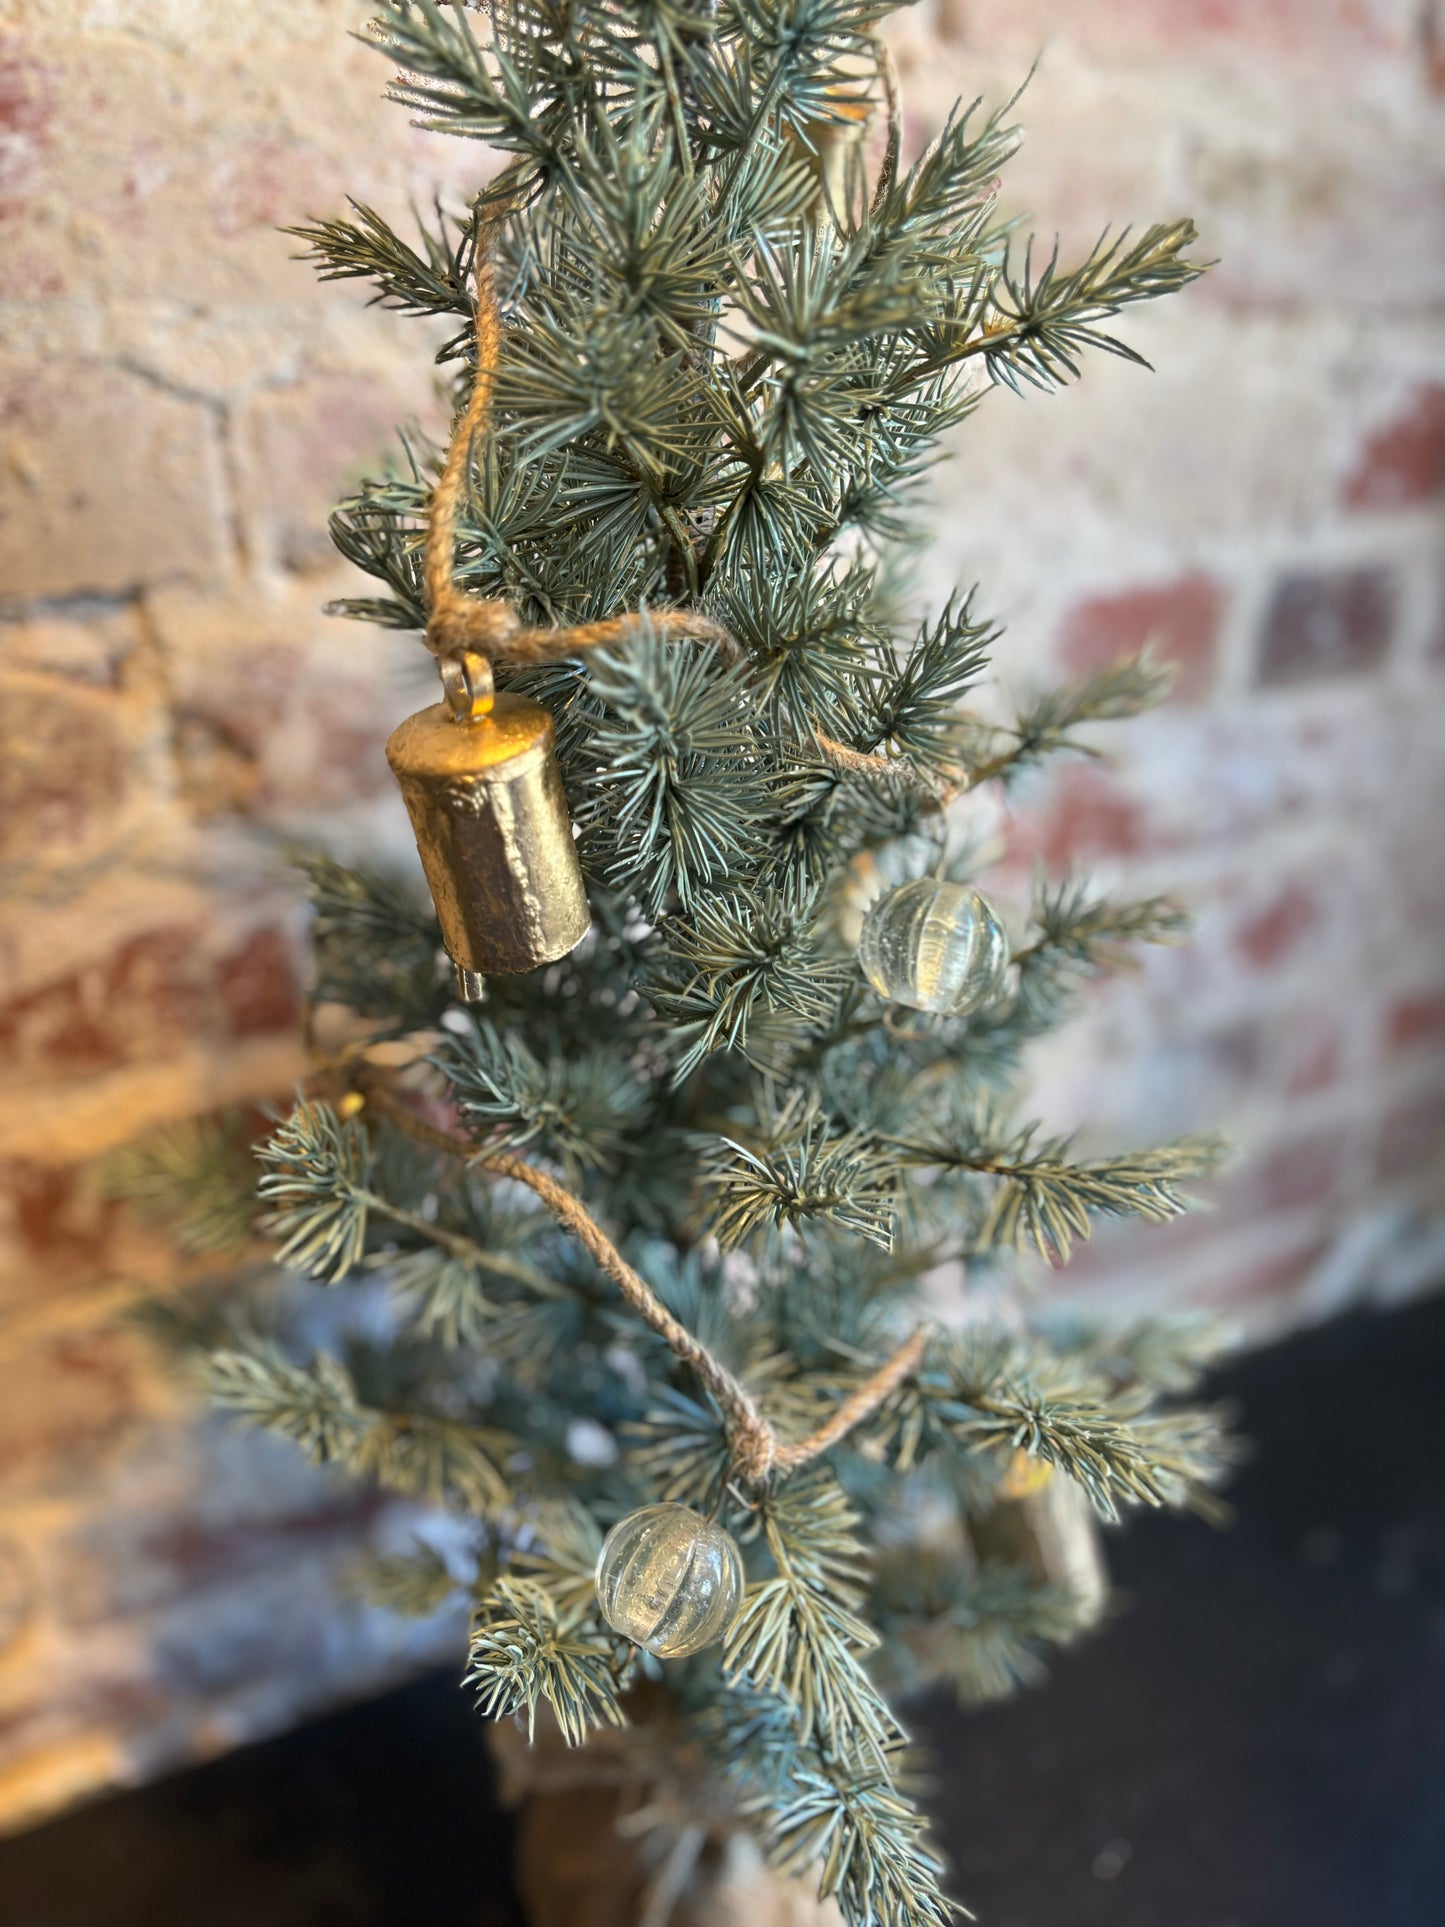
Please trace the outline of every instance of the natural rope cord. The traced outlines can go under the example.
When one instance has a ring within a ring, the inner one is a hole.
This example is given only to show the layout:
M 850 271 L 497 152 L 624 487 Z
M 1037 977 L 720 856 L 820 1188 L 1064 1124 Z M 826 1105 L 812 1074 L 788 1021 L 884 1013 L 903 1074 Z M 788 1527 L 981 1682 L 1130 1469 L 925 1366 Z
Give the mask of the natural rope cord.
M 830 1449 L 879 1407 L 923 1360 L 928 1336 L 922 1327 L 842 1403 L 828 1421 L 800 1442 L 783 1442 L 744 1386 L 670 1313 L 579 1202 L 557 1179 L 510 1153 L 479 1149 L 420 1118 L 375 1069 L 358 1060 L 352 1067 L 352 1086 L 369 1105 L 415 1141 L 472 1166 L 526 1185 L 580 1242 L 637 1312 L 697 1375 L 730 1422 L 734 1472 L 747 1483 L 760 1483 L 774 1473 L 796 1470 Z M 536 665 L 621 639 L 639 622 L 641 612 L 563 629 L 525 627 L 508 601 L 468 595 L 455 580 L 456 530 L 475 452 L 488 435 L 503 337 L 488 234 L 481 234 L 475 251 L 475 375 L 468 403 L 458 419 L 428 508 L 423 574 L 429 607 L 426 645 L 444 666 L 471 657 Z M 710 642 L 736 661 L 745 654 L 726 629 L 695 612 L 663 609 L 645 613 L 655 630 L 669 639 Z M 819 746 L 837 766 L 860 773 L 898 766 L 819 736 Z M 477 691 L 469 674 L 467 690 L 485 700 L 486 683 Z
M 972 786 L 972 777 L 962 774 L 952 783 L 902 757 L 892 757 L 853 748 L 816 729 L 812 738 L 829 765 L 845 774 L 884 778 L 916 792 L 929 809 L 941 811 Z
M 563 629 L 526 627 L 507 601 L 470 596 L 457 584 L 454 573 L 456 526 L 468 485 L 474 450 L 486 441 L 493 405 L 503 336 L 488 232 L 479 235 L 475 255 L 475 323 L 476 371 L 470 397 L 454 428 L 443 469 L 430 498 L 424 552 L 424 577 L 429 607 L 425 644 L 438 659 L 457 658 L 469 652 L 493 661 L 501 657 L 520 664 L 541 664 L 622 639 L 643 619 L 642 611 Z M 710 642 L 738 661 L 744 652 L 724 627 L 692 611 L 661 609 L 645 612 L 653 630 L 670 639 Z
M 628 1303 L 664 1339 L 675 1355 L 695 1372 L 730 1421 L 734 1472 L 747 1483 L 761 1483 L 774 1473 L 792 1472 L 820 1457 L 880 1407 L 923 1360 L 929 1336 L 922 1326 L 846 1399 L 823 1425 L 795 1443 L 782 1441 L 747 1389 L 667 1310 L 643 1278 L 630 1266 L 578 1199 L 555 1178 L 511 1153 L 482 1149 L 424 1120 L 393 1090 L 384 1072 L 358 1059 L 350 1067 L 352 1086 L 371 1109 L 418 1143 L 470 1166 L 520 1183 L 531 1189 L 559 1222 L 570 1231 L 621 1290 Z

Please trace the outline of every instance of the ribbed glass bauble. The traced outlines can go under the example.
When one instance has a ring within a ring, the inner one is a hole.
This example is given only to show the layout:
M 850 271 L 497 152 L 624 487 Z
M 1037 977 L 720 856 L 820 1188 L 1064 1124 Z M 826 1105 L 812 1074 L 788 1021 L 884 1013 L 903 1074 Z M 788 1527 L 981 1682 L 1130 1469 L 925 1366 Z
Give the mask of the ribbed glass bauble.
M 933 1014 L 961 1016 L 995 999 L 1002 990 L 1010 958 L 1006 934 L 988 902 L 970 886 L 927 878 L 907 881 L 889 890 L 872 905 L 864 920 L 858 951 L 860 965 L 873 988 L 887 1000 Z
M 612 1628 L 662 1658 L 680 1657 L 696 1652 L 723 1636 L 735 1615 L 743 1590 L 743 1568 L 740 1552 L 729 1532 L 683 1505 L 667 1503 L 638 1510 L 614 1526 L 603 1543 L 596 1571 L 596 1587 L 602 1614 Z

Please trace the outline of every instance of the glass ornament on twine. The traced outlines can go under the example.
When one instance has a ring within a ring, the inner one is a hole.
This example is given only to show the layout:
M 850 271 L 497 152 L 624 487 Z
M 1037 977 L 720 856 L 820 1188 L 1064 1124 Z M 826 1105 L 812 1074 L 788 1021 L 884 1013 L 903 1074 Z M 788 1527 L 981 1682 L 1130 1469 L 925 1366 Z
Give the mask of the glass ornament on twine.
M 743 1566 L 737 1543 L 723 1527 L 680 1504 L 666 1503 L 640 1509 L 615 1525 L 604 1540 L 596 1570 L 596 1590 L 603 1617 L 613 1629 L 662 1659 L 692 1655 L 725 1635 L 735 1616 L 743 1591 Z
M 872 988 L 885 999 L 925 1013 L 962 1016 L 996 999 L 1003 989 L 1010 958 L 1007 936 L 988 901 L 968 885 L 925 878 L 906 881 L 890 889 L 871 906 L 864 919 L 858 950 L 859 963 Z

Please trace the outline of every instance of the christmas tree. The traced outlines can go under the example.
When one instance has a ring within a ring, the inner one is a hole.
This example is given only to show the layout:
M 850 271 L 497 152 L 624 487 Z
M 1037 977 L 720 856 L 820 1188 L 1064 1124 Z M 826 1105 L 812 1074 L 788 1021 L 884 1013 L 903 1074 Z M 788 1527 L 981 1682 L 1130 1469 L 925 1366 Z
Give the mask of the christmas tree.
M 1189 222 L 1107 236 L 1075 267 L 1030 248 L 997 210 L 998 176 L 1016 142 L 1008 112 L 959 111 L 905 170 L 897 82 L 878 28 L 889 0 L 513 0 L 482 15 L 424 0 L 388 0 L 371 34 L 398 73 L 390 94 L 430 130 L 485 142 L 504 157 L 468 210 L 400 235 L 366 206 L 300 231 L 324 277 L 364 277 L 385 305 L 443 324 L 456 419 L 448 448 L 421 444 L 336 512 L 335 542 L 379 587 L 344 611 L 430 645 L 466 715 L 485 713 L 489 682 L 549 713 L 592 925 L 581 945 L 533 970 L 453 974 L 420 880 L 313 860 L 315 1082 L 262 1148 L 262 1189 L 282 1264 L 327 1288 L 385 1279 L 390 1320 L 320 1355 L 235 1323 L 207 1353 L 213 1396 L 322 1460 L 450 1509 L 456 1530 L 375 1572 L 376 1596 L 405 1612 L 471 1598 L 469 1681 L 484 1714 L 554 1724 L 573 1746 L 642 1719 L 701 1803 L 863 1923 L 915 1927 L 953 1914 L 911 1792 L 897 1700 L 939 1681 L 976 1701 L 1008 1692 L 1098 1614 L 1098 1592 L 1016 1529 L 1039 1504 L 1208 1506 L 1229 1452 L 1213 1413 L 1173 1402 L 1197 1383 L 1208 1349 L 1189 1325 L 1104 1332 L 1005 1310 L 945 1328 L 924 1293 L 942 1275 L 1010 1279 L 1024 1250 L 1062 1267 L 1099 1216 L 1167 1219 L 1219 1156 L 1212 1139 L 1089 1155 L 1016 1114 L 1022 1055 L 1131 944 L 1176 941 L 1185 919 L 1168 900 L 1114 901 L 1073 877 L 1040 878 L 1006 936 L 976 885 L 972 805 L 1161 697 L 1168 677 L 1144 658 L 1006 710 L 982 686 L 1000 634 L 967 596 L 920 622 L 905 613 L 916 487 L 947 436 L 994 387 L 1053 389 L 1093 350 L 1139 359 L 1109 331 L 1119 310 L 1191 281 Z M 664 1598 L 642 1598 L 659 1559 L 682 1533 Z M 493 899 L 470 909 L 509 940 L 508 910 Z

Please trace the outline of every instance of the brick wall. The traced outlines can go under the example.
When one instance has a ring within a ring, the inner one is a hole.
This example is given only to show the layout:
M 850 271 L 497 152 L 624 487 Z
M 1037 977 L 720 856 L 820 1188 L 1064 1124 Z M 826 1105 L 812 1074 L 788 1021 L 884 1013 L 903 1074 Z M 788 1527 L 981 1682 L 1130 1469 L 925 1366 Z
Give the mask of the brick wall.
M 1445 1278 L 1445 849 L 1440 838 L 1445 692 L 1445 88 L 1437 11 L 1402 0 L 943 0 L 900 21 L 899 57 L 921 140 L 961 87 L 996 95 L 1046 49 L 1020 111 L 1030 132 L 1007 192 L 1080 251 L 1110 219 L 1195 215 L 1216 270 L 1182 298 L 1131 320 L 1127 333 L 1159 370 L 1094 364 L 1079 387 L 1049 401 L 999 396 L 968 425 L 938 498 L 937 582 L 977 574 L 1009 625 L 1005 675 L 1087 670 L 1152 636 L 1181 669 L 1172 709 L 1109 736 L 1110 764 L 1077 764 L 1023 799 L 1005 833 L 1014 877 L 1034 850 L 1138 887 L 1177 890 L 1200 914 L 1198 941 L 1104 987 L 1087 1023 L 1043 1052 L 1040 1093 L 1052 1116 L 1120 1138 L 1225 1123 L 1243 1153 L 1208 1214 L 1155 1234 L 1104 1233 L 1068 1283 L 1117 1304 L 1180 1301 L 1223 1307 L 1259 1332 L 1317 1316 L 1358 1294 L 1398 1295 Z
M 384 70 L 345 34 L 362 14 L 343 1 L 0 0 L 0 586 L 0 865 L 0 1821 L 20 1822 L 85 1790 L 228 1744 L 443 1648 L 452 1635 L 321 1603 L 355 1545 L 406 1523 L 267 1446 L 192 1417 L 121 1314 L 176 1261 L 99 1195 L 93 1159 L 147 1123 L 285 1091 L 300 1066 L 294 1022 L 302 933 L 282 852 L 293 835 L 405 847 L 380 748 L 391 720 L 416 704 L 403 647 L 317 613 L 343 581 L 323 538 L 332 499 L 383 452 L 393 420 L 437 414 L 420 334 L 292 264 L 276 225 L 334 211 L 348 192 L 397 217 L 439 179 L 465 183 L 476 151 L 414 135 L 379 99 Z M 1092 666 L 1152 635 L 1182 666 L 1178 704 L 1118 733 L 1115 761 L 1075 765 L 1024 798 L 1006 825 L 998 897 L 1022 890 L 1032 849 L 1141 888 L 1176 888 L 1201 912 L 1200 940 L 1104 987 L 1086 1022 L 1041 1054 L 1040 1093 L 1052 1116 L 1118 1139 L 1225 1121 L 1248 1154 L 1209 1216 L 1163 1232 L 1100 1237 L 1073 1277 L 1099 1301 L 1214 1303 L 1267 1330 L 1363 1294 L 1403 1294 L 1445 1275 L 1445 858 L 1439 742 L 1445 734 L 1445 6 L 1398 0 L 927 0 L 893 25 L 917 146 L 959 93 L 1012 91 L 1042 46 L 1007 196 L 1078 251 L 1108 219 L 1196 213 L 1218 268 L 1199 289 L 1129 327 L 1160 373 L 1094 363 L 1081 387 L 1051 401 L 993 397 L 937 482 L 930 586 L 977 579 L 1011 631 L 999 667 L 1012 682 Z

